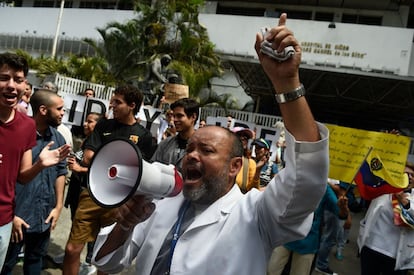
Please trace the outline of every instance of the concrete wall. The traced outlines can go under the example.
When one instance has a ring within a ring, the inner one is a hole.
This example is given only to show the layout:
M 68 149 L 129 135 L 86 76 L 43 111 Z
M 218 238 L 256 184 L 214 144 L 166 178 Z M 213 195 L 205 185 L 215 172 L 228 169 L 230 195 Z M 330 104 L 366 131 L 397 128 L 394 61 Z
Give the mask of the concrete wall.
M 288 27 L 293 30 L 297 38 L 302 44 L 304 62 L 310 65 L 322 65 L 347 69 L 357 69 L 365 71 L 378 71 L 403 76 L 414 76 L 412 60 L 414 30 L 410 29 L 390 27 L 335 23 L 336 28 L 328 28 L 329 22 L 294 20 L 288 20 Z M 256 56 L 253 46 L 256 32 L 262 27 L 277 25 L 277 19 L 273 18 L 207 14 L 201 14 L 199 20 L 207 29 L 211 40 L 216 46 L 217 51 L 225 54 L 241 56 L 251 60 Z M 74 9 L 65 9 L 63 14 L 59 34 L 65 33 L 66 37 L 88 38 L 99 39 L 100 37 L 95 28 L 102 27 L 111 21 L 125 22 L 136 15 L 131 11 L 109 10 Z M 0 33 L 36 33 L 35 35 L 55 36 L 59 8 L 0 8 L 0 16 L 4 22 L 14 22 L 10 24 L 0 24 Z

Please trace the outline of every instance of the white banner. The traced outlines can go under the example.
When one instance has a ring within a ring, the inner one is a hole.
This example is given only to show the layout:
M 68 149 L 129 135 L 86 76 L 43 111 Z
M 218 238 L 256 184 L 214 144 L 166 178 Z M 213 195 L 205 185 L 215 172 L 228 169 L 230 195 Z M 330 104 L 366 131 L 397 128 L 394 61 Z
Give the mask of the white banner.
M 147 105 L 141 107 L 139 112 L 137 116 L 140 120 L 140 124 L 144 127 L 150 131 L 153 137 L 157 137 L 159 133 L 159 130 L 162 117 L 162 111 L 161 109 L 157 109 L 151 106 Z
M 64 100 L 64 104 L 65 114 L 62 122 L 67 125 L 71 125 L 82 126 L 85 119 L 85 115 L 94 112 L 99 113 L 105 115 L 109 107 L 109 102 L 110 101 L 96 98 L 88 98 L 84 96 L 65 93 L 61 93 L 62 97 Z

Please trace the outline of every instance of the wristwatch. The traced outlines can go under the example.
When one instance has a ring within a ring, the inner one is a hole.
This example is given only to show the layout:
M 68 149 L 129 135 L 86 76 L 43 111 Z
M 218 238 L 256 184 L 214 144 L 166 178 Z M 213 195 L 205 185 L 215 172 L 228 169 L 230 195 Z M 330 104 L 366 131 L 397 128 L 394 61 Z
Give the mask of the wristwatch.
M 300 86 L 292 91 L 286 92 L 287 93 L 276 94 L 275 96 L 277 103 L 282 104 L 280 103 L 285 103 L 293 101 L 305 95 L 305 89 L 302 83 Z

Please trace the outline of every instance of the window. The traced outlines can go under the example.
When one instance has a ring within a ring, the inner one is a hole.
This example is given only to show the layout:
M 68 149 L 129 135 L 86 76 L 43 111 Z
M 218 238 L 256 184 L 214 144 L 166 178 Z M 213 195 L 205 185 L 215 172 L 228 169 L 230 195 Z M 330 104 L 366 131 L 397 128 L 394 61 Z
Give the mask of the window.
M 35 2 L 34 0 L 34 7 L 54 7 L 55 1 L 36 0 Z
M 284 10 L 279 13 L 285 12 L 286 14 L 287 12 L 288 18 L 293 19 L 307 20 L 311 20 L 312 18 L 312 12 L 310 11 L 300 11 L 294 10 L 290 11 L 288 10 Z
M 332 22 L 334 17 L 334 14 L 332 13 L 320 12 L 316 12 L 315 15 L 315 21 L 321 21 Z
M 120 0 L 118 3 L 118 9 L 121 10 L 132 10 L 134 9 L 134 5 L 133 5 L 132 1 L 128 0 Z
M 358 19 L 358 16 L 357 15 L 347 14 L 343 14 L 342 17 L 342 21 L 340 22 L 345 23 L 357 23 Z
M 264 16 L 265 12 L 265 9 L 263 8 L 255 8 L 235 7 L 231 7 L 223 6 L 219 4 L 217 8 L 217 14 L 224 14 L 235 15 L 254 16 Z
M 382 25 L 382 17 L 378 16 L 355 15 L 353 14 L 343 14 L 342 17 L 342 21 L 340 22 L 347 23 L 363 24 L 368 25 Z
M 97 1 L 81 1 L 79 7 L 80 8 L 99 9 L 115 9 L 116 5 L 116 2 Z
M 382 25 L 382 17 L 376 16 L 366 16 L 360 15 L 359 18 L 358 22 L 359 24 L 374 25 Z

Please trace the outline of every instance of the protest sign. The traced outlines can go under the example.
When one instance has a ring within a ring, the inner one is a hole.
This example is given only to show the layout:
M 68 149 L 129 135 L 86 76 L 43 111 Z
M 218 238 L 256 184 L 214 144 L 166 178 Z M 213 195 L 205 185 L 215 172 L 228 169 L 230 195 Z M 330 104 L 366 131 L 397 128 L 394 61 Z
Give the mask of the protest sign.
M 62 123 L 69 125 L 82 126 L 85 118 L 85 115 L 91 113 L 89 112 L 94 112 L 105 115 L 109 107 L 109 101 L 101 99 L 93 98 L 88 98 L 84 96 L 65 93 L 62 93 L 62 97 L 64 100 L 64 105 L 65 113 L 63 117 Z
M 371 147 L 374 152 L 379 155 L 384 165 L 387 169 L 394 180 L 401 182 L 411 140 L 409 137 L 386 133 L 362 130 L 328 124 L 327 126 L 330 131 L 329 145 L 330 161 L 330 166 L 329 177 L 346 182 L 351 183 L 363 162 L 366 158 L 369 152 Z
M 159 133 L 160 124 L 162 116 L 162 111 L 161 109 L 157 109 L 151 106 L 147 105 L 141 107 L 139 112 L 137 116 L 140 121 L 141 125 L 150 131 L 153 137 L 157 137 Z

